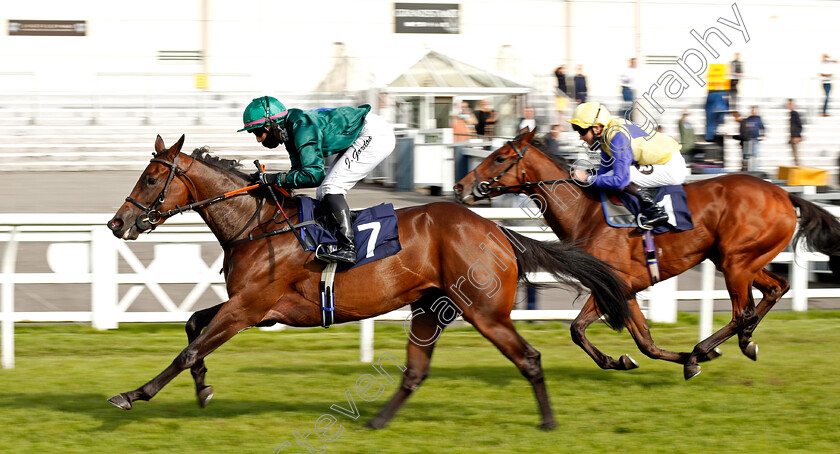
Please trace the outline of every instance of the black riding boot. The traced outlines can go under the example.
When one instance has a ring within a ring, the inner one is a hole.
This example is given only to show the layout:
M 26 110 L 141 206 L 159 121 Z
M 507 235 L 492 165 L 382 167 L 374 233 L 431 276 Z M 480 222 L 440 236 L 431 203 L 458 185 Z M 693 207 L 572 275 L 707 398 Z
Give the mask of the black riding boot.
M 633 195 L 639 199 L 643 215 L 646 220 L 644 224 L 651 227 L 666 223 L 669 217 L 666 211 L 656 203 L 651 195 L 645 190 L 634 183 L 630 183 L 623 191 Z
M 353 265 L 356 263 L 356 251 L 350 210 L 343 195 L 337 194 L 327 194 L 322 201 L 326 214 L 327 219 L 333 224 L 335 236 L 338 242 L 337 246 L 328 248 L 321 247 L 316 255 L 317 259 L 327 262 L 338 262 Z

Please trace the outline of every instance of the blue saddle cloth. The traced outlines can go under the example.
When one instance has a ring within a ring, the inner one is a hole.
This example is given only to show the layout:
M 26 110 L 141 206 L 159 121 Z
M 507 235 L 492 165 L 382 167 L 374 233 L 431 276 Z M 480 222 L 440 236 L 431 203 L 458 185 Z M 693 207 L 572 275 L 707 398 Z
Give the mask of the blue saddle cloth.
M 654 235 L 671 231 L 684 231 L 693 229 L 693 221 L 687 203 L 687 198 L 684 187 L 680 185 L 672 185 L 658 188 L 655 200 L 669 215 L 668 223 L 656 226 L 653 230 Z M 601 190 L 600 195 L 606 220 L 609 225 L 615 227 L 639 227 L 636 223 L 636 217 L 640 210 L 639 198 L 621 191 L 607 191 Z M 622 202 L 623 208 L 608 199 L 613 195 Z
M 374 206 L 358 212 L 353 221 L 354 236 L 357 252 L 357 262 L 354 266 L 339 265 L 340 271 L 360 266 L 395 254 L 402 249 L 399 240 L 397 216 L 391 203 Z M 314 251 L 319 244 L 336 244 L 337 241 L 332 233 L 326 230 L 319 224 L 311 224 L 300 228 L 300 233 L 309 250 Z M 313 221 L 315 216 L 314 211 L 319 201 L 305 196 L 299 196 L 300 222 Z

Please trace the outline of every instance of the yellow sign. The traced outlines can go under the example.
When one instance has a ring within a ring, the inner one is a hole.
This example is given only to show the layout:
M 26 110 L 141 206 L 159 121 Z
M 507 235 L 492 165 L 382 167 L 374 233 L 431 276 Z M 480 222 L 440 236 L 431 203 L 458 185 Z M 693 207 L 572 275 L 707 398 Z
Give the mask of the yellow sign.
M 730 80 L 727 71 L 727 64 L 710 64 L 707 77 L 708 79 L 709 90 L 730 90 Z
M 196 89 L 205 90 L 208 88 L 208 77 L 206 73 L 196 73 L 195 76 L 195 87 Z

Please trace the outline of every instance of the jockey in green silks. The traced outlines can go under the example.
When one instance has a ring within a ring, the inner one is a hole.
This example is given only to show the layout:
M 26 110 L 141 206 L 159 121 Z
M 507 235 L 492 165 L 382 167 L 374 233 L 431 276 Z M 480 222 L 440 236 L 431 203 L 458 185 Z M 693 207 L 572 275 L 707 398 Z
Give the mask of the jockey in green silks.
M 247 131 L 254 134 L 257 141 L 267 148 L 275 148 L 282 143 L 290 155 L 291 167 L 287 172 L 271 173 L 259 173 L 260 184 L 275 185 L 289 189 L 317 187 L 316 194 L 328 221 L 333 224 L 338 244 L 335 248 L 317 252 L 316 257 L 324 261 L 356 264 L 356 252 L 350 210 L 345 198 L 346 193 L 359 181 L 365 177 L 392 152 L 395 146 L 395 138 L 392 126 L 379 116 L 370 112 L 371 106 L 327 108 L 310 110 L 288 109 L 274 97 L 264 96 L 252 100 L 243 113 L 243 128 L 237 132 Z M 330 169 L 326 172 L 324 158 L 335 154 L 339 155 Z

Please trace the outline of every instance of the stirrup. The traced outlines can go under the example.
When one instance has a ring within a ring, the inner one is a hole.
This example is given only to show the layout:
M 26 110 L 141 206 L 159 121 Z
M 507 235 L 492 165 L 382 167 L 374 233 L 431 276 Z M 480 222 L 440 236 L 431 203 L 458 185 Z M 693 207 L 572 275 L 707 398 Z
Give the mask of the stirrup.
M 650 219 L 642 213 L 639 213 L 637 216 L 636 221 L 639 228 L 645 230 L 651 230 L 657 226 L 660 225 L 666 224 L 669 218 L 668 213 L 663 212 L 664 217 L 657 219 L 652 220 Z
M 638 228 L 642 230 L 651 230 L 655 227 L 654 226 L 646 223 L 647 220 L 643 214 L 644 213 L 638 213 L 636 217 L 636 223 Z
M 339 263 L 351 265 L 355 265 L 357 261 L 355 251 L 350 250 L 342 251 L 353 257 L 352 259 L 335 254 L 341 250 L 334 245 L 328 245 L 320 244 L 316 249 L 315 254 L 315 258 L 326 263 Z

